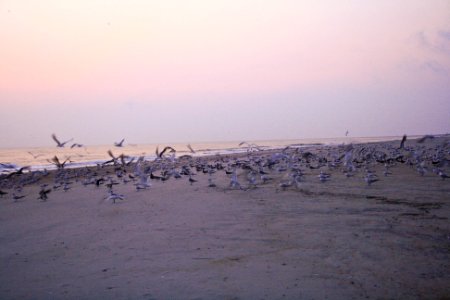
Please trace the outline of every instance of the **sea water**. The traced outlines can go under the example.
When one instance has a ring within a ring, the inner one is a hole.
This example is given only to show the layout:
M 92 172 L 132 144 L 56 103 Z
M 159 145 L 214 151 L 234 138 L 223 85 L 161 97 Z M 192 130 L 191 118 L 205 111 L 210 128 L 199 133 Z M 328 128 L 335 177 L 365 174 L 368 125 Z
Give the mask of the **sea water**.
M 400 136 L 385 136 L 383 137 L 355 137 L 325 138 L 285 140 L 266 140 L 246 141 L 243 145 L 241 141 L 207 142 L 190 143 L 191 147 L 194 149 L 195 153 L 191 152 L 186 143 L 162 144 L 126 144 L 122 147 L 116 147 L 113 145 L 99 145 L 95 146 L 89 145 L 71 148 L 67 146 L 63 148 L 53 147 L 6 148 L 0 148 L 0 172 L 9 172 L 15 169 L 25 166 L 30 166 L 32 170 L 54 169 L 56 167 L 49 161 L 56 155 L 60 161 L 68 160 L 66 167 L 71 168 L 89 166 L 94 166 L 111 159 L 108 153 L 110 149 L 115 157 L 123 154 L 130 157 L 138 157 L 143 156 L 149 160 L 156 158 L 156 149 L 163 150 L 165 146 L 170 146 L 176 150 L 176 157 L 184 155 L 201 156 L 221 154 L 227 154 L 240 153 L 258 149 L 266 150 L 273 149 L 281 149 L 288 146 L 295 147 L 306 147 L 312 145 L 336 145 L 341 144 L 377 142 L 383 141 L 400 140 Z

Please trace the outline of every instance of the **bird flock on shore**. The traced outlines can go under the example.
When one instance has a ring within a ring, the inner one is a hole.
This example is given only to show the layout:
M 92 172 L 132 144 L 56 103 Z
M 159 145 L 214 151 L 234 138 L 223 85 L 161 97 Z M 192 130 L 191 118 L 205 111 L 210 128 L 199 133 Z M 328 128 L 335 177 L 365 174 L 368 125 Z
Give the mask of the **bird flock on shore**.
M 213 189 L 249 191 L 264 186 L 273 186 L 279 191 L 300 189 L 305 181 L 315 181 L 325 184 L 332 180 L 336 171 L 343 173 L 347 178 L 356 177 L 361 179 L 361 184 L 369 187 L 386 177 L 393 176 L 397 165 L 406 165 L 419 176 L 435 176 L 443 180 L 450 178 L 447 174 L 450 166 L 450 143 L 448 138 L 443 138 L 441 142 L 430 146 L 427 142 L 435 138 L 430 134 L 406 144 L 408 136 L 404 135 L 400 143 L 346 144 L 331 146 L 298 147 L 290 146 L 276 150 L 263 150 L 257 145 L 242 141 L 238 146 L 247 148 L 247 153 L 228 155 L 196 156 L 196 152 L 191 145 L 186 145 L 191 154 L 176 156 L 177 150 L 170 146 L 164 147 L 161 151 L 157 147 L 154 159 L 148 160 L 144 156 L 132 157 L 123 154 L 114 155 L 112 149 L 107 152 L 109 159 L 95 167 L 65 168 L 71 161 L 69 157 L 62 161 L 55 155 L 49 162 L 56 166 L 56 171 L 39 170 L 33 171 L 28 167 L 17 168 L 6 174 L 0 175 L 0 198 L 5 198 L 9 193 L 14 203 L 28 197 L 47 202 L 52 191 L 60 190 L 67 193 L 76 184 L 98 188 L 105 187 L 104 199 L 112 203 L 125 200 L 126 196 L 116 192 L 115 186 L 122 184 L 132 185 L 137 192 L 151 190 L 153 183 L 174 180 L 186 180 L 189 185 L 198 185 L 201 174 L 207 177 L 207 187 Z M 26 186 L 39 183 L 40 189 L 36 196 L 31 196 L 25 193 Z M 52 133 L 57 148 L 61 148 L 74 139 L 62 142 Z M 117 148 L 124 147 L 125 138 L 113 144 Z M 384 171 L 379 175 L 376 170 L 380 165 Z M 71 147 L 83 147 L 83 144 L 74 143 Z

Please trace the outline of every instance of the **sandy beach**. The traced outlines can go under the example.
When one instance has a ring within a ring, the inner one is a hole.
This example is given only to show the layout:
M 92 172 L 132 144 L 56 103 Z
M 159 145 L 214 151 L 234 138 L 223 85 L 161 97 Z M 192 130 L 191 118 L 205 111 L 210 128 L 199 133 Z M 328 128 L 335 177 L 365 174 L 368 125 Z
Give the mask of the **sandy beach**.
M 21 174 L 2 180 L 2 191 L 7 193 L 0 198 L 0 299 L 450 299 L 450 178 L 443 179 L 433 171 L 433 158 L 424 158 L 426 171 L 423 175 L 419 174 L 412 150 L 422 146 L 426 150 L 444 144 L 444 160 L 449 158 L 448 138 L 437 138 L 422 144 L 408 140 L 401 151 L 402 158 L 389 162 L 389 172 L 383 176 L 387 163 L 369 159 L 361 162 L 354 153 L 356 168 L 351 174 L 343 172 L 342 155 L 338 164 L 320 161 L 335 151 L 344 155 L 348 148 L 321 146 L 300 150 L 286 150 L 287 157 L 294 158 L 303 172 L 301 178 L 293 184 L 289 173 L 292 166 L 287 163 L 287 171 L 277 167 L 284 166 L 284 157 L 271 168 L 263 167 L 270 179 L 265 183 L 258 177 L 253 185 L 249 173 L 258 157 L 271 157 L 281 151 L 255 152 L 222 158 L 212 157 L 207 162 L 221 160 L 226 167 L 237 161 L 245 161 L 234 168 L 241 187 L 230 186 L 231 175 L 220 169 L 211 174 L 194 169 L 194 159 L 184 162 L 195 171 L 194 182 L 189 182 L 189 177 L 150 180 L 150 187 L 138 191 L 132 177 L 134 166 L 122 167 L 125 173 L 118 177 L 112 165 L 92 171 L 91 178 L 106 178 L 99 186 L 85 183 L 88 175 L 66 170 L 67 192 L 61 186 L 54 189 L 56 171 L 33 183 L 24 185 L 21 199 L 13 199 L 12 181 L 20 182 Z M 119 184 L 112 185 L 114 192 L 125 198 L 114 202 L 108 198 L 107 176 Z M 45 201 L 37 198 L 44 182 L 52 189 Z M 379 180 L 369 185 L 364 180 L 368 168 Z M 396 149 L 399 142 L 366 146 L 360 144 L 358 149 L 383 145 Z M 320 181 L 320 171 L 330 174 L 325 180 Z M 448 164 L 441 169 L 448 172 Z M 183 162 L 177 162 L 178 171 Z M 122 178 L 130 178 L 125 184 Z

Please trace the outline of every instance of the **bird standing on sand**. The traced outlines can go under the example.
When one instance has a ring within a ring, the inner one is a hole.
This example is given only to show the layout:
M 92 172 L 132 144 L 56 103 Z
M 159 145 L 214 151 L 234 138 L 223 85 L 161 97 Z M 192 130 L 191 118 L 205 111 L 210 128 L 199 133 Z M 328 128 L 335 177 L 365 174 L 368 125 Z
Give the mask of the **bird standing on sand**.
M 60 142 L 57 138 L 55 134 L 53 134 L 51 135 L 52 139 L 58 144 L 56 146 L 60 148 L 62 148 L 66 145 L 65 144 L 73 140 L 73 138 L 71 138 L 71 139 L 64 142 Z
M 447 179 L 445 178 L 450 178 L 450 176 L 443 172 L 444 171 L 439 170 L 438 173 L 438 174 L 442 179 L 443 180 Z
M 397 149 L 404 149 L 404 143 L 405 143 L 407 139 L 407 135 L 405 134 L 404 134 L 400 144 L 400 147 Z
M 328 181 L 330 179 L 331 175 L 331 174 L 323 172 L 322 170 L 318 176 L 317 176 L 322 183 Z
M 197 180 L 193 178 L 192 179 L 192 175 L 189 175 L 189 181 L 191 185 L 196 182 L 197 182 Z
M 51 192 L 51 189 L 45 189 L 45 186 L 43 186 L 40 191 L 39 194 L 39 198 L 37 198 L 43 200 L 41 201 L 46 201 L 48 198 L 47 194 Z
M 18 200 L 25 197 L 25 195 L 18 195 L 14 193 L 13 192 L 13 196 L 14 202 L 18 202 L 16 201 Z
M 368 186 L 369 186 L 373 183 L 379 181 L 378 177 L 375 173 L 368 171 L 365 177 L 364 178 L 364 179 Z

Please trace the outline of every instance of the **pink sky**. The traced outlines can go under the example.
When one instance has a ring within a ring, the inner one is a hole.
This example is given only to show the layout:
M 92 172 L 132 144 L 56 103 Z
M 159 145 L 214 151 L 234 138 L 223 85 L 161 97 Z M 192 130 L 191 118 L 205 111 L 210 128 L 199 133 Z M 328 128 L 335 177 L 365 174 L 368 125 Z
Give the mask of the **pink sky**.
M 21 1 L 0 1 L 0 101 L 5 108 L 0 112 L 1 146 L 45 145 L 53 143 L 48 137 L 54 131 L 64 136 L 74 136 L 87 142 L 108 143 L 126 134 L 138 143 L 150 142 L 277 138 L 327 137 L 342 135 L 347 129 L 355 135 L 363 136 L 434 133 L 450 132 L 450 2 L 443 1 L 235 1 Z M 157 132 L 143 129 L 168 119 L 189 121 L 181 128 L 177 122 L 167 124 Z M 110 128 L 100 136 L 93 136 L 92 126 Z M 42 115 L 55 116 L 42 122 Z M 226 126 L 216 118 L 228 120 Z M 80 117 L 86 124 L 79 126 Z M 117 125 L 117 116 L 123 121 Z M 64 117 L 56 116 L 63 111 Z

